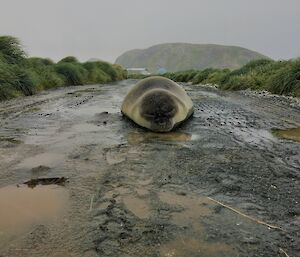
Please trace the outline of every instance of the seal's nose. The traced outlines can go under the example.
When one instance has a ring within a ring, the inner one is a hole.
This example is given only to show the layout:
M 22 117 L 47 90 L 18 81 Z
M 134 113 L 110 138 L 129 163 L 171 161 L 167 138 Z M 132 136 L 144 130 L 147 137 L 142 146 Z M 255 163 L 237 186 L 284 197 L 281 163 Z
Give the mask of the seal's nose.
M 155 119 L 155 123 L 159 125 L 160 126 L 165 126 L 167 122 L 166 118 L 164 117 L 159 117 Z
M 164 121 L 160 121 L 159 120 L 158 125 L 163 126 L 167 125 L 166 124 L 166 122 Z

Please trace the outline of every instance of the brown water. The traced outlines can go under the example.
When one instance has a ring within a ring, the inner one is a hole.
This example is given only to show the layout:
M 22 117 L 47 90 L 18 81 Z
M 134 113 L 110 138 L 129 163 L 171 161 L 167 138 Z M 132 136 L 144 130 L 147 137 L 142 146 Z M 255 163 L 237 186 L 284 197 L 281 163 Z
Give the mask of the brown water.
M 124 197 L 123 201 L 127 209 L 131 211 L 134 215 L 142 219 L 144 219 L 149 218 L 151 214 L 150 211 L 150 207 L 146 201 L 142 199 L 132 196 L 129 195 Z
M 185 227 L 190 227 L 189 233 L 182 235 L 180 235 L 171 242 L 164 244 L 160 247 L 160 256 L 165 257 L 191 257 L 195 256 L 208 257 L 233 257 L 238 255 L 232 246 L 229 245 L 222 242 L 206 242 L 206 233 L 201 221 L 205 217 L 213 215 L 210 207 L 215 206 L 214 203 L 205 197 L 200 197 L 193 195 L 183 195 L 168 191 L 161 191 L 159 195 L 160 200 L 171 205 L 181 206 L 184 210 L 177 212 L 173 212 L 172 217 L 172 221 L 177 225 Z
M 35 156 L 24 159 L 18 166 L 18 168 L 27 169 L 33 168 L 38 166 L 42 166 L 53 167 L 57 165 L 58 165 L 64 161 L 65 156 L 64 156 L 60 154 L 49 152 L 46 153 L 42 153 Z
M 0 189 L 0 238 L 1 244 L 13 236 L 15 237 L 20 236 L 27 231 L 34 225 L 54 223 L 63 214 L 66 209 L 68 198 L 68 193 L 63 187 L 53 186 L 38 186 L 33 189 L 26 186 L 7 186 Z
M 202 230 L 200 222 L 201 217 L 205 217 L 211 215 L 211 211 L 209 207 L 214 206 L 210 200 L 204 197 L 199 197 L 183 195 L 179 195 L 175 193 L 166 191 L 167 192 L 160 192 L 159 195 L 160 200 L 171 205 L 182 206 L 183 210 L 179 212 L 174 212 L 172 216 L 174 223 L 180 226 L 185 226 L 192 225 L 195 229 Z
M 280 138 L 287 139 L 295 141 L 300 142 L 300 128 L 292 128 L 288 129 L 282 130 L 279 129 L 273 130 L 273 134 Z
M 199 240 L 193 238 L 183 237 L 179 237 L 172 242 L 162 245 L 160 248 L 160 257 L 197 257 L 199 256 L 204 257 L 232 257 L 239 256 L 232 247 L 224 243 L 210 243 Z
M 128 135 L 127 139 L 129 144 L 135 145 L 137 144 L 150 142 L 157 141 L 175 141 L 182 142 L 194 140 L 197 137 L 194 135 L 192 135 L 188 133 L 174 132 L 162 133 L 144 132 L 140 132 L 134 131 L 136 132 L 130 132 Z

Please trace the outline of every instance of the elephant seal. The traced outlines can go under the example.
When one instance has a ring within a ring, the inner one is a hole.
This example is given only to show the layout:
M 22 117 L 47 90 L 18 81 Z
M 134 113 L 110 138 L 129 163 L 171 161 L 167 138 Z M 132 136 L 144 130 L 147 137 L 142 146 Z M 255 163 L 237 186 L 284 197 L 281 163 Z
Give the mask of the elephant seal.
M 131 89 L 123 101 L 121 108 L 121 112 L 136 123 L 141 126 L 156 132 L 166 132 L 170 131 L 175 127 L 190 117 L 193 113 L 193 103 L 183 88 L 173 81 L 163 77 L 156 76 L 144 79 L 135 84 Z

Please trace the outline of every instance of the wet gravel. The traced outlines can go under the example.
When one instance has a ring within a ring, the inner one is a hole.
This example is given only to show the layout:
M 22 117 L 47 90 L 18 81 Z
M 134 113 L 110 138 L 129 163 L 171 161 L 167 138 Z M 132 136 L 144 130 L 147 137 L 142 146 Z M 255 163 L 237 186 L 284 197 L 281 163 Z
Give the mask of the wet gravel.
M 0 103 L 0 186 L 16 185 L 32 179 L 48 177 L 67 177 L 69 182 L 63 186 L 69 191 L 69 202 L 64 215 L 55 222 L 32 224 L 29 230 L 16 232 L 14 236 L 9 238 L 4 234 L 0 234 L 0 256 L 130 256 L 205 256 L 263 256 L 300 256 L 300 144 L 294 141 L 276 138 L 272 133 L 272 129 L 282 129 L 300 127 L 300 108 L 295 99 L 245 92 L 225 92 L 211 87 L 183 85 L 194 102 L 195 108 L 194 116 L 173 133 L 158 136 L 140 128 L 122 116 L 119 109 L 127 89 L 137 81 L 128 80 L 109 85 L 97 85 L 67 88 L 45 92 L 39 95 Z

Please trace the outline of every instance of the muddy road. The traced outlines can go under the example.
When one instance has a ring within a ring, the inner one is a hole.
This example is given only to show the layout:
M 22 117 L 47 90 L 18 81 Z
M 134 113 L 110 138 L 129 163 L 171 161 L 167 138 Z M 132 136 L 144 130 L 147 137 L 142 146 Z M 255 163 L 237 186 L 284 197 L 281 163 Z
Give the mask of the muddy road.
M 184 85 L 195 104 L 195 116 L 174 132 L 166 134 L 155 134 L 141 129 L 123 117 L 119 110 L 121 102 L 128 89 L 136 81 L 128 80 L 113 84 L 63 88 L 33 96 L 0 103 L 0 257 L 48 256 L 121 257 L 149 256 L 176 257 L 293 256 L 300 256 L 300 142 L 278 138 L 272 129 L 300 128 L 300 106 L 295 100 L 278 97 L 219 91 L 208 87 Z M 300 131 L 292 130 L 292 139 L 299 140 Z

